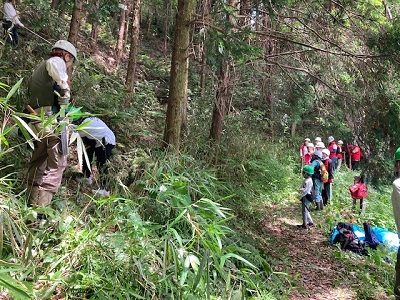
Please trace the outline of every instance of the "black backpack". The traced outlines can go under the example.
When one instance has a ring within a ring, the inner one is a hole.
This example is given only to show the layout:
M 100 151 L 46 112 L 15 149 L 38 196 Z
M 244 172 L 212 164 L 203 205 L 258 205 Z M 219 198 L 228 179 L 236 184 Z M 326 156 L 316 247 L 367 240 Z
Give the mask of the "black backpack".
M 352 224 L 349 223 L 339 222 L 336 227 L 336 228 L 339 232 L 335 237 L 333 241 L 333 244 L 340 243 L 341 249 L 343 251 L 349 251 L 353 252 L 357 254 L 365 255 L 369 255 L 366 249 L 365 248 L 365 244 L 364 242 L 359 240 L 355 234 L 352 227 Z

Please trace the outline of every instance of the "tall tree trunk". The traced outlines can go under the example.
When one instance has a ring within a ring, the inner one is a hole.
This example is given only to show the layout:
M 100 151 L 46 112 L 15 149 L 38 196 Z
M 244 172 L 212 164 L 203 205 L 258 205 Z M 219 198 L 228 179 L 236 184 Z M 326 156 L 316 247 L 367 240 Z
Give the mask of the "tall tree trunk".
M 276 112 L 275 114 L 276 107 L 275 98 L 272 92 L 273 88 L 272 86 L 273 82 L 272 78 L 272 74 L 274 74 L 274 68 L 266 62 L 266 63 L 263 67 L 264 73 L 265 75 L 262 80 L 262 85 L 261 94 L 268 108 L 266 114 L 269 121 L 270 119 L 270 126 L 267 133 L 266 132 L 267 137 L 273 137 L 275 134 L 275 127 L 276 119 L 275 121 Z M 268 55 L 276 54 L 276 41 L 267 37 L 262 41 L 262 47 L 264 48 L 264 52 Z M 267 14 L 260 20 L 263 24 L 262 25 L 263 28 L 274 30 L 273 29 L 272 23 Z
M 60 0 L 52 0 L 51 3 L 51 5 L 52 9 L 56 9 L 60 4 Z
M 68 39 L 69 43 L 70 42 L 76 47 L 77 47 L 77 43 L 80 26 L 82 13 L 83 5 L 83 1 L 81 0 L 76 0 L 74 6 L 72 13 L 72 16 L 70 25 L 70 29 Z M 67 70 L 67 72 L 70 79 L 71 77 L 73 72 L 73 68 L 72 67 Z
M 125 25 L 125 37 L 124 44 L 127 45 L 129 41 L 130 34 L 129 27 L 130 29 L 131 15 L 131 8 L 132 4 L 131 1 L 128 1 L 127 4 L 127 10 L 125 12 L 125 20 L 126 18 Z
M 169 38 L 170 28 L 170 18 L 172 6 L 172 0 L 166 0 L 166 13 L 164 19 L 164 36 L 163 51 L 164 57 L 167 57 L 168 51 Z
M 116 63 L 119 64 L 121 58 L 123 53 L 124 37 L 125 30 L 126 16 L 126 12 L 127 8 L 126 4 L 126 0 L 125 0 L 120 4 L 121 12 L 119 22 L 119 31 L 118 38 L 116 46 Z
M 132 94 L 135 81 L 135 77 L 137 62 L 137 56 L 139 44 L 140 24 L 140 10 L 141 0 L 132 0 L 131 6 L 132 14 L 131 38 L 130 49 L 129 60 L 126 79 L 126 87 L 129 93 Z M 127 101 L 125 104 L 128 105 Z
M 151 13 L 149 13 L 148 20 L 147 28 L 146 32 L 149 37 L 151 34 L 151 28 L 153 20 L 154 15 L 151 11 Z
M 99 23 L 97 19 L 98 18 L 93 18 L 92 24 L 91 37 L 91 47 L 93 52 L 97 51 L 96 50 L 98 35 L 98 27 Z M 94 8 L 96 12 L 98 11 L 100 3 L 100 0 L 94 0 Z
M 238 23 L 240 26 L 241 27 L 248 27 L 251 23 L 251 1 L 249 0 L 240 0 L 240 18 L 238 22 Z
M 190 37 L 191 21 L 194 14 L 196 4 L 196 0 L 178 0 L 177 14 L 176 19 L 176 24 L 172 56 L 170 78 L 170 92 L 168 102 L 164 139 L 165 146 L 171 146 L 175 151 L 179 151 L 182 121 L 183 111 L 187 97 L 188 66 L 189 62 L 189 49 Z
M 212 142 L 216 145 L 220 144 L 221 140 L 223 127 L 225 118 L 228 112 L 231 101 L 232 96 L 231 89 L 231 84 L 232 80 L 230 71 L 232 66 L 232 62 L 223 59 L 218 76 L 218 85 L 217 89 L 216 98 L 214 102 L 212 121 L 210 132 L 210 138 Z M 234 9 L 236 9 L 239 0 L 229 0 L 229 5 Z M 229 21 L 233 26 L 236 22 L 232 15 L 228 15 L 227 17 Z
M 207 59 L 206 52 L 207 50 L 205 40 L 205 34 L 205 30 L 201 30 L 207 27 L 205 23 L 199 31 L 204 33 L 204 34 L 199 34 L 200 39 L 199 42 L 199 47 L 201 55 L 200 64 L 200 83 L 199 81 L 200 89 L 200 93 L 203 98 L 205 94 L 206 69 L 207 65 Z M 203 19 L 208 17 L 210 13 L 211 9 L 211 5 L 209 0 L 203 0 L 202 3 L 202 12 Z
M 389 6 L 387 2 L 388 1 L 383 1 L 383 2 L 385 13 L 386 18 L 391 21 L 392 19 L 393 21 L 393 17 Z
M 231 76 L 230 71 L 231 65 L 227 62 L 225 60 L 220 68 L 218 86 L 216 96 L 214 103 L 211 128 L 210 133 L 210 137 L 213 143 L 216 145 L 220 144 L 222 135 L 224 121 L 227 114 L 228 113 L 232 95 L 230 88 L 231 88 Z
M 70 26 L 70 30 L 68 38 L 68 42 L 69 41 L 76 46 L 77 44 L 78 36 L 80 25 L 82 13 L 83 5 L 83 1 L 81 0 L 76 0 L 74 5 Z

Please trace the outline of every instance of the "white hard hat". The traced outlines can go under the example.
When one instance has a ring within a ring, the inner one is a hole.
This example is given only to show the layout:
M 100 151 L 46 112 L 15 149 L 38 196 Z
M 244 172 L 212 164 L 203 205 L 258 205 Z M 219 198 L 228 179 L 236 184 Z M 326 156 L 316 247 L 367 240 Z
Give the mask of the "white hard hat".
M 307 147 L 310 147 L 314 148 L 314 144 L 312 143 L 308 143 Z
M 320 142 L 323 140 L 319 137 L 316 137 L 315 140 L 316 142 Z
M 338 140 L 338 144 L 340 145 L 344 143 L 343 142 L 342 140 Z
M 325 146 L 323 142 L 319 142 L 314 146 L 317 148 L 325 148 Z
M 58 49 L 64 50 L 70 53 L 75 59 L 75 64 L 79 63 L 78 62 L 77 55 L 77 51 L 74 45 L 68 41 L 66 40 L 59 40 L 53 45 L 52 50 L 57 49 Z
M 329 150 L 325 148 L 325 149 L 322 150 L 322 153 L 328 155 L 329 156 L 330 155 L 330 151 Z
M 314 155 L 319 156 L 317 157 L 322 158 L 322 152 L 318 150 L 314 152 Z
M 310 139 L 309 138 L 305 138 L 305 142 L 306 141 L 310 142 Z
M 329 136 L 328 139 L 328 141 L 329 143 L 334 141 L 334 137 L 333 136 Z

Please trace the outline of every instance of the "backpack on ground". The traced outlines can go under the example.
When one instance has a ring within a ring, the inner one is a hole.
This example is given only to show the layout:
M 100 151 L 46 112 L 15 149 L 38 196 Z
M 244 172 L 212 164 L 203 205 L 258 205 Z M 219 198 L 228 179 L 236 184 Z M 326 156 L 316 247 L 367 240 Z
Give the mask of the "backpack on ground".
M 352 224 L 349 223 L 339 222 L 336 227 L 338 231 L 338 233 L 335 237 L 333 241 L 333 244 L 340 243 L 341 249 L 343 251 L 349 251 L 353 252 L 357 254 L 366 255 L 368 255 L 368 251 L 365 248 L 365 244 L 364 242 L 359 240 L 353 230 Z
M 378 238 L 378 237 L 374 231 L 372 229 L 369 223 L 370 222 L 364 222 L 363 225 L 364 230 L 365 234 L 365 242 L 367 246 L 371 248 L 376 249 L 381 243 Z

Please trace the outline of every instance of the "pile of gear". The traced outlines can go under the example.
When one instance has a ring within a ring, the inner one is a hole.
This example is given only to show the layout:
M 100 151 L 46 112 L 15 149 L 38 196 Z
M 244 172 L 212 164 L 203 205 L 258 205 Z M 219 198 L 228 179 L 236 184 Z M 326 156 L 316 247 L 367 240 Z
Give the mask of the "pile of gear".
M 367 248 L 376 249 L 380 245 L 387 246 L 390 250 L 397 251 L 399 243 L 398 235 L 386 229 L 378 227 L 371 227 L 369 222 L 363 222 L 363 228 L 351 223 L 339 222 L 333 231 L 331 237 L 331 245 L 340 244 L 340 249 L 343 251 L 349 251 L 361 255 L 369 255 Z

